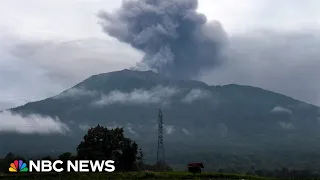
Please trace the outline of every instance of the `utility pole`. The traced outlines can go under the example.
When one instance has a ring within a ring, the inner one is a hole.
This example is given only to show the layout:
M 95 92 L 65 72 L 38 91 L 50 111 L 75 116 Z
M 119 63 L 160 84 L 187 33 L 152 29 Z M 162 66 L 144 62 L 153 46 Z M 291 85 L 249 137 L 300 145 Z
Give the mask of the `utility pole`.
M 157 162 L 156 167 L 157 165 L 157 171 L 165 171 L 165 154 L 164 150 L 163 135 L 163 116 L 162 111 L 163 110 L 159 109 L 158 116 L 158 140 L 157 157 Z

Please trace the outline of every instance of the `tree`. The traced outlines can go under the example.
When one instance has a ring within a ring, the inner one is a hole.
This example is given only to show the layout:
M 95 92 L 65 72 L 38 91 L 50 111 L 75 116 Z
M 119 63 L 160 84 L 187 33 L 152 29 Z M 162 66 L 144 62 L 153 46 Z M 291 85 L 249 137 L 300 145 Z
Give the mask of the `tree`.
M 144 155 L 141 148 L 140 147 L 139 152 L 137 159 L 137 166 L 138 170 L 143 170 L 144 166 L 144 162 L 143 164 L 144 159 Z
M 5 156 L 4 160 L 8 162 L 9 163 L 13 162 L 16 158 L 16 154 L 15 156 L 14 154 L 10 152 Z
M 10 153 L 7 154 L 4 159 L 1 159 L 0 164 L 0 171 L 2 172 L 6 172 L 6 173 L 8 172 L 8 168 L 11 163 L 15 160 L 21 160 L 25 162 L 26 162 L 26 159 L 24 157 L 18 156 L 10 152 Z
M 134 142 L 133 142 L 129 139 L 124 140 L 125 144 L 122 151 L 122 154 L 119 160 L 118 166 L 125 171 L 136 170 L 137 170 L 137 161 L 138 145 Z
M 76 159 L 73 155 L 72 157 L 72 153 L 70 152 L 66 152 L 64 153 L 60 155 L 59 155 L 58 159 L 62 161 L 63 161 L 63 163 L 61 167 L 65 170 L 67 169 L 67 163 L 70 159 L 70 161 L 74 161 Z M 73 171 L 72 168 L 71 171 Z
M 68 152 L 66 152 L 60 155 L 59 156 L 59 160 L 65 161 L 70 160 L 72 160 L 73 156 L 72 158 L 72 153 Z
M 2 159 L 1 158 L 0 165 L 0 171 L 2 172 L 6 172 L 6 173 L 8 172 L 8 168 L 11 162 L 12 163 L 15 159 L 16 161 L 16 156 L 12 153 L 11 152 L 9 153 Z
M 111 159 L 115 161 L 116 170 L 122 170 L 127 171 L 136 169 L 137 156 L 138 150 L 138 145 L 133 141 L 128 138 L 124 137 L 124 132 L 123 128 L 118 128 L 109 130 L 105 127 L 99 125 L 93 128 L 90 128 L 83 138 L 83 141 L 78 145 L 77 150 L 77 155 L 79 159 L 98 160 L 107 160 Z

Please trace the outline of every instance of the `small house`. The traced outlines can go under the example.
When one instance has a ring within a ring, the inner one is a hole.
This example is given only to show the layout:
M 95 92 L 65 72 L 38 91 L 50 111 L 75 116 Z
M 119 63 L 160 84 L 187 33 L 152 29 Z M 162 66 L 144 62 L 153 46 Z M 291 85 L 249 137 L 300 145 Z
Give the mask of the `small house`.
M 201 173 L 201 169 L 204 168 L 203 163 L 197 162 L 192 162 L 194 163 L 189 163 L 187 167 L 188 167 L 188 172 L 197 173 Z

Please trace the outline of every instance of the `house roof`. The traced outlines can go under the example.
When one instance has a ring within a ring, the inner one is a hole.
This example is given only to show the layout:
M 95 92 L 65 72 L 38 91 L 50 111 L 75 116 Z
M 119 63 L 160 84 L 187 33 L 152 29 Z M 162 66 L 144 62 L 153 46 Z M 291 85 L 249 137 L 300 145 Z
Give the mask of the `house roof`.
M 191 162 L 193 163 L 189 163 L 188 166 L 189 167 L 197 167 L 204 168 L 203 163 L 197 162 Z

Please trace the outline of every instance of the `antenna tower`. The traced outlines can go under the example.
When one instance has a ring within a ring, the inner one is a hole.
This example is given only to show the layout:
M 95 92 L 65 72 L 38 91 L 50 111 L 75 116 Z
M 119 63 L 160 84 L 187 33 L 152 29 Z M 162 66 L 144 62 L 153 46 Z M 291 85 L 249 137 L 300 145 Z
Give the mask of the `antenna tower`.
M 165 171 L 165 154 L 164 150 L 163 135 L 163 118 L 162 111 L 163 110 L 159 109 L 158 116 L 158 141 L 157 158 L 157 170 L 160 171 Z

